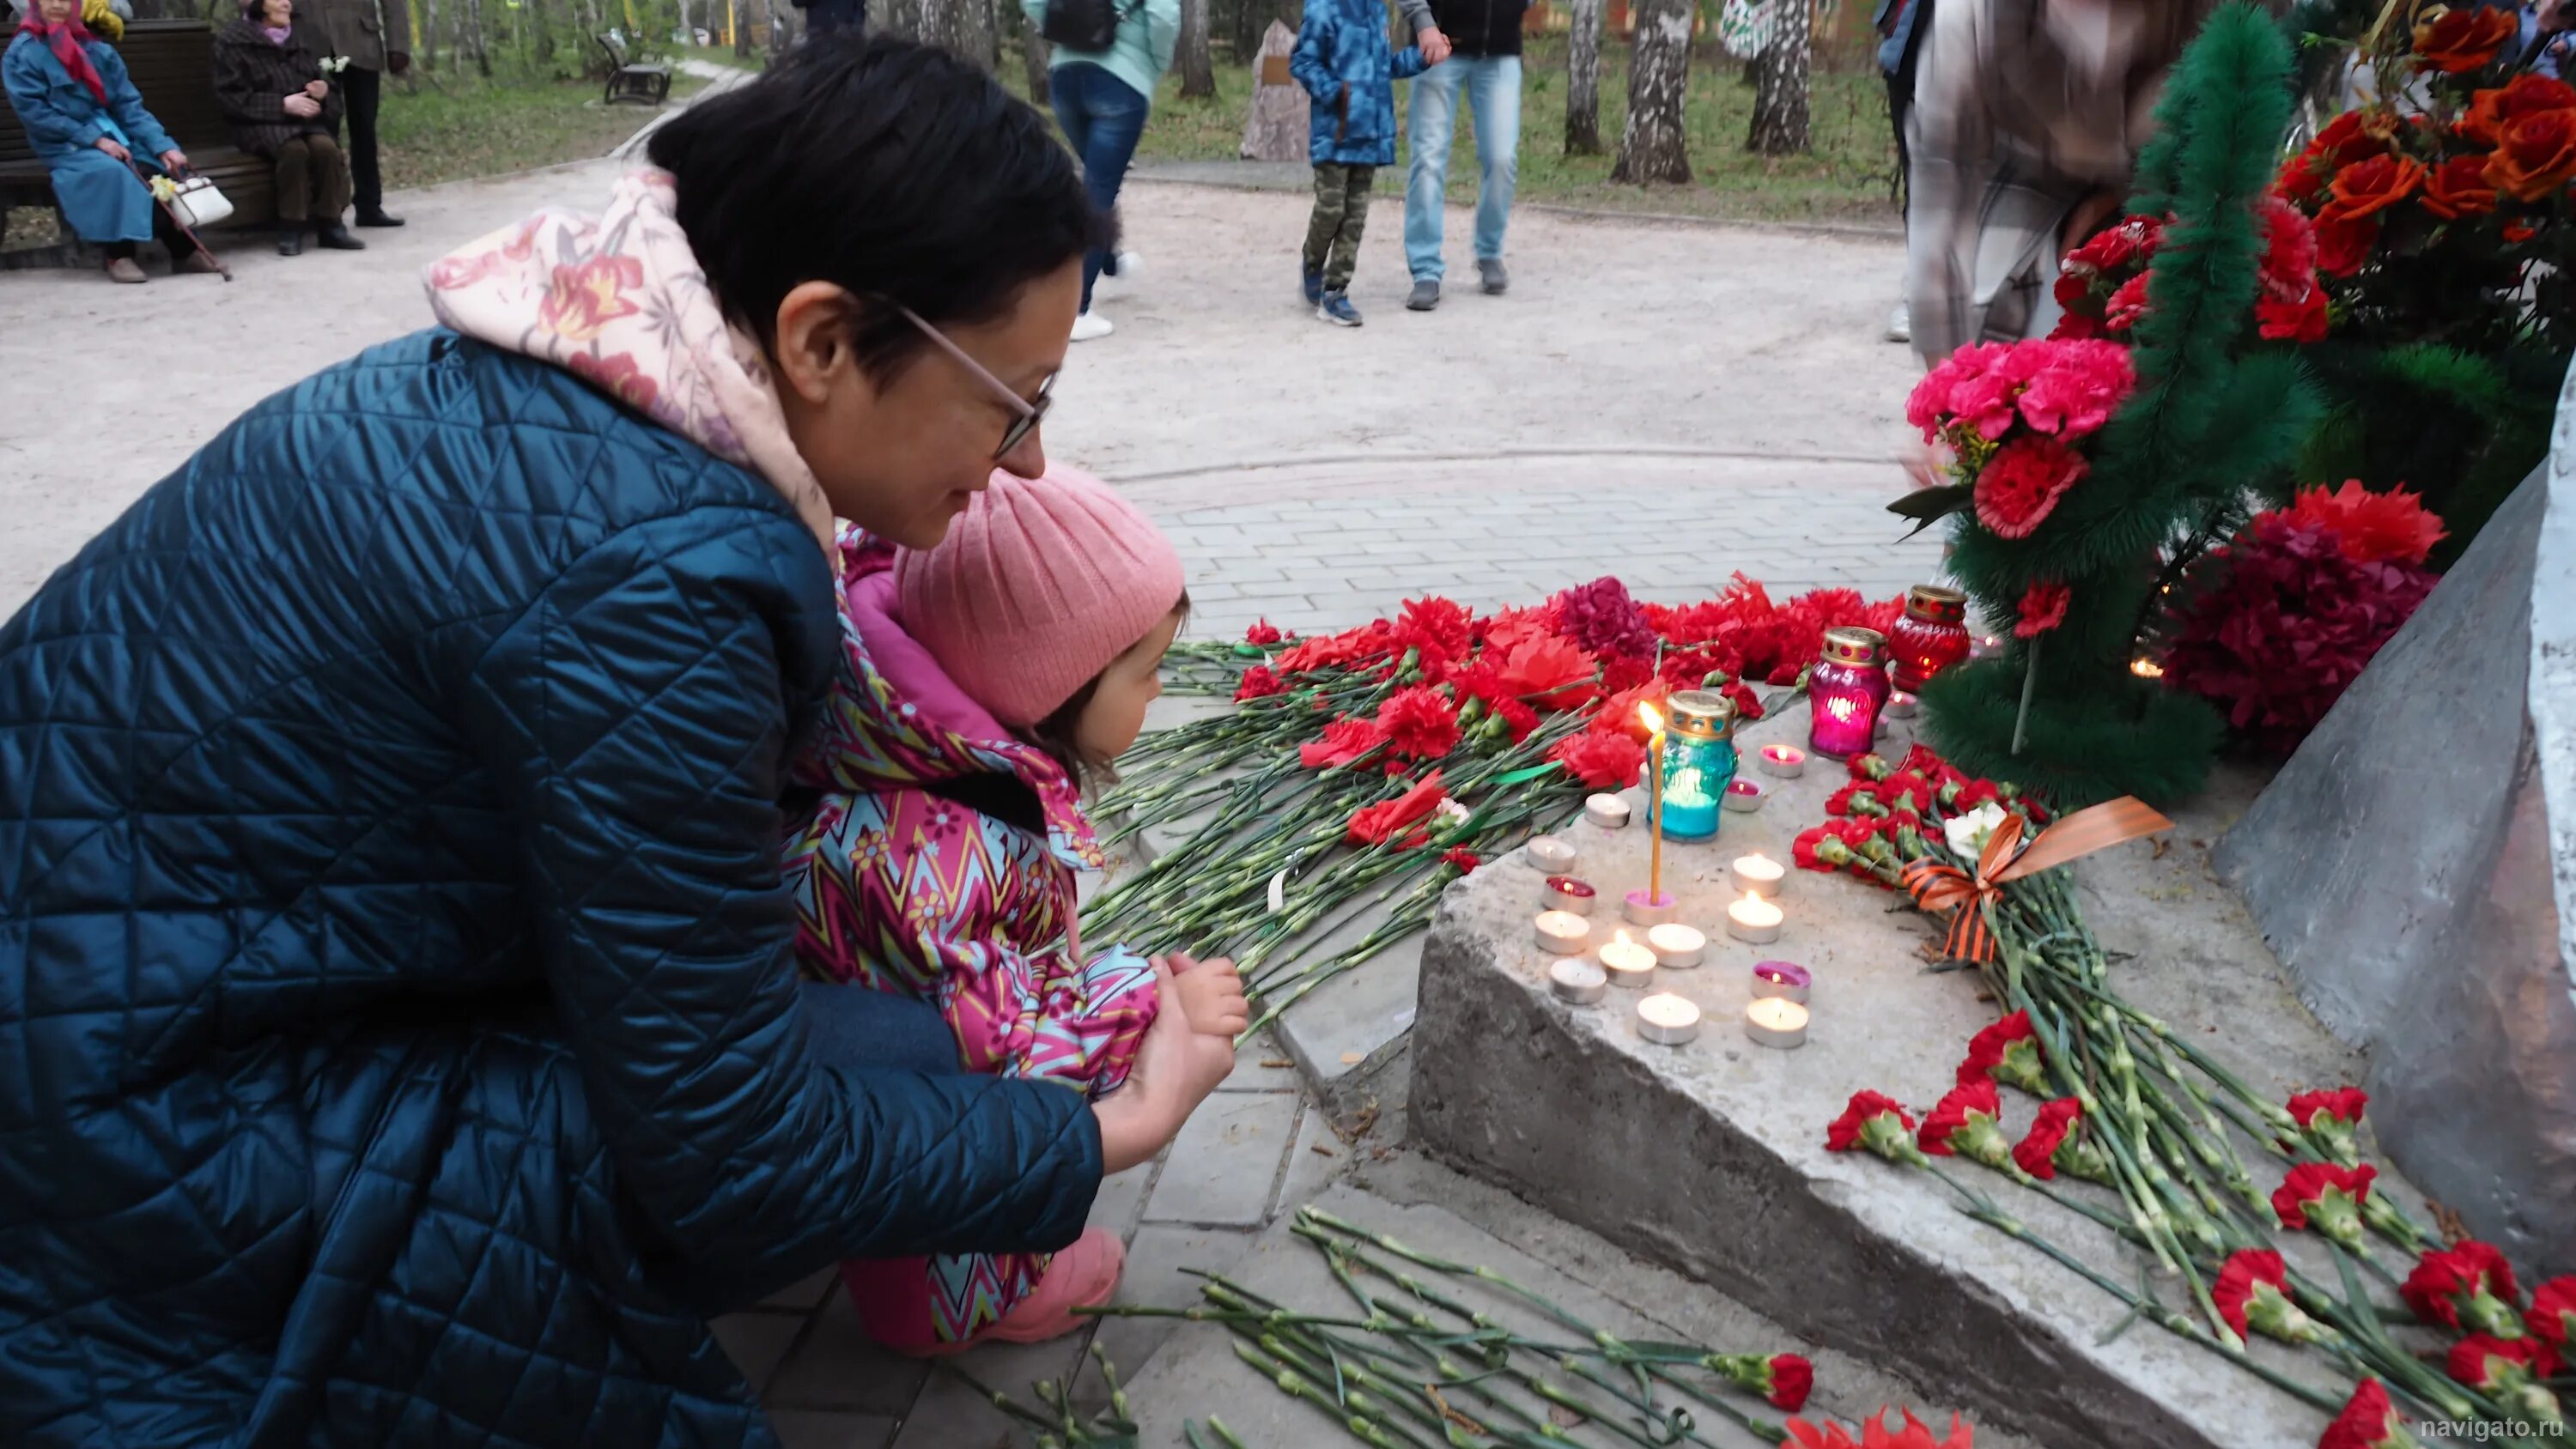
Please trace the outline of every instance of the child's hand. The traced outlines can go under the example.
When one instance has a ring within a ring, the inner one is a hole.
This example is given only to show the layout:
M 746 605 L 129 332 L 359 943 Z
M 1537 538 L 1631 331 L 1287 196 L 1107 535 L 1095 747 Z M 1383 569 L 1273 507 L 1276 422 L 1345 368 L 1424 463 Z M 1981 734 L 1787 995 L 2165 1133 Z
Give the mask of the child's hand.
M 1230 1039 L 1244 1031 L 1249 1023 L 1248 1005 L 1237 968 L 1229 959 L 1219 958 L 1202 963 L 1178 952 L 1167 959 L 1173 973 L 1169 1003 L 1181 1010 L 1195 1032 Z
M 1104 1175 L 1123 1171 L 1152 1159 L 1178 1132 L 1193 1110 L 1230 1074 L 1235 1057 L 1230 1043 L 1194 1032 L 1180 1015 L 1162 1012 L 1147 1029 L 1125 1086 L 1093 1104 L 1092 1111 L 1099 1131 Z M 1163 960 L 1153 962 L 1159 990 L 1169 992 L 1176 980 Z

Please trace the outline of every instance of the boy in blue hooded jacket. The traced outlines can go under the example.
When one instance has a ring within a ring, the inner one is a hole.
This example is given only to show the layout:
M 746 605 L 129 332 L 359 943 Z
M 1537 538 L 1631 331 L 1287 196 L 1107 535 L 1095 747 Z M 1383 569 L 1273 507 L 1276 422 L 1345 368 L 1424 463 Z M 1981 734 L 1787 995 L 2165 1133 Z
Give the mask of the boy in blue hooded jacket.
M 1303 253 L 1303 294 L 1323 321 L 1357 327 L 1363 320 L 1346 295 L 1364 230 L 1375 168 L 1394 162 L 1396 132 L 1392 81 L 1418 76 L 1427 66 L 1419 45 L 1393 51 L 1383 0 L 1307 0 L 1299 37 L 1289 63 L 1292 74 L 1313 100 L 1309 153 L 1315 176 L 1315 204 Z

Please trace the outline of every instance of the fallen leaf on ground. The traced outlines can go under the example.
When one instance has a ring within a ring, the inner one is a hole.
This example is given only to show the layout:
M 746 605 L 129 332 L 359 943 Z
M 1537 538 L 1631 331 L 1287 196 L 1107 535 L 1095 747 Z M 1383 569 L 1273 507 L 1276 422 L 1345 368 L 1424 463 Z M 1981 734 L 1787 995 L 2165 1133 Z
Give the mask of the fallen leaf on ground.
M 1259 1061 L 1259 1066 L 1269 1069 L 1284 1069 L 1291 1068 L 1295 1065 L 1292 1060 L 1283 1058 L 1266 1058 Z

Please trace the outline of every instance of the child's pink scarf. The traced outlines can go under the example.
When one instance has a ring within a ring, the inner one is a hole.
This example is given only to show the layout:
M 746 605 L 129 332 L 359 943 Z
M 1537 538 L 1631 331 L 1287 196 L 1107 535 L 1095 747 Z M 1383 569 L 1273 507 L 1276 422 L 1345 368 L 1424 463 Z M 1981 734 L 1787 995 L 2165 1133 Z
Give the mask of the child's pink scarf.
M 716 455 L 758 473 L 789 502 L 829 557 L 838 561 L 833 512 L 793 443 L 762 350 L 752 337 L 728 321 L 676 218 L 674 181 L 668 173 L 648 167 L 620 178 L 605 213 L 596 220 L 551 209 L 480 239 L 432 265 L 425 274 L 431 305 L 441 323 L 479 341 L 559 366 Z

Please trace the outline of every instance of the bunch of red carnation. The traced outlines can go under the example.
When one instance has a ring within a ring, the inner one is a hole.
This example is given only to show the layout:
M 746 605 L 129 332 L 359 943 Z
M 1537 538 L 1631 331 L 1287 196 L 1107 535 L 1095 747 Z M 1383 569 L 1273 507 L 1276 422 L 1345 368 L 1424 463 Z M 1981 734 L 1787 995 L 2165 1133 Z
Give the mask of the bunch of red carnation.
M 1839 870 L 1884 888 L 1896 889 L 1903 865 L 1931 854 L 1942 841 L 1942 821 L 1969 813 L 1990 802 L 2024 819 L 2024 830 L 2033 832 L 2048 821 L 2046 809 L 2009 786 L 1966 775 L 1919 742 L 1897 763 L 1871 752 L 1855 756 L 1846 765 L 1852 780 L 1827 798 L 1827 820 L 1800 833 L 1792 843 L 1793 862 L 1800 868 L 1827 872 Z
M 1885 632 L 1903 612 L 1901 599 L 1872 602 L 1850 589 L 1820 589 L 1782 603 L 1773 600 L 1763 585 L 1739 572 L 1716 598 L 1685 606 L 1642 605 L 1641 613 L 1666 646 L 1663 675 L 1678 688 L 1700 688 L 1710 673 L 1724 674 L 1732 682 L 1762 681 L 1777 685 L 1793 685 L 1820 654 L 1823 633 L 1827 628 L 1854 625 Z
M 2136 385 L 2128 348 L 2106 339 L 2054 339 L 1964 345 L 1929 372 L 1908 397 L 1907 416 L 1929 442 L 1947 444 L 1960 489 L 1945 504 L 1951 510 L 1973 508 L 1979 525 L 2001 538 L 2024 539 L 2039 528 L 2090 468 L 2079 443 L 2106 425 Z
M 2052 334 L 2052 338 L 2083 339 L 2116 336 L 2130 330 L 2145 312 L 2149 269 L 2168 219 L 2133 214 L 2101 232 L 2065 256 L 2053 291 L 2064 315 Z
M 2164 667 L 2164 684 L 2204 697 L 2223 710 L 2235 731 L 2260 748 L 2283 755 L 2293 750 L 2430 593 L 2436 577 L 2422 565 L 2443 532 L 2440 522 L 2409 492 L 2372 494 L 2355 482 L 2331 494 L 2320 488 L 2303 492 L 2291 506 L 2260 514 L 2223 550 L 2215 551 L 2187 577 Z

